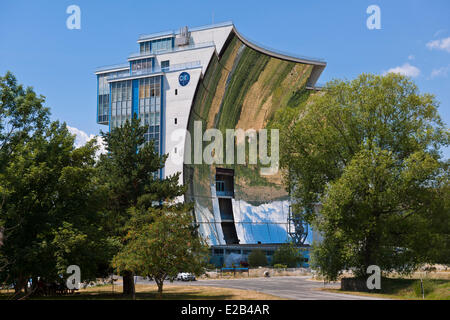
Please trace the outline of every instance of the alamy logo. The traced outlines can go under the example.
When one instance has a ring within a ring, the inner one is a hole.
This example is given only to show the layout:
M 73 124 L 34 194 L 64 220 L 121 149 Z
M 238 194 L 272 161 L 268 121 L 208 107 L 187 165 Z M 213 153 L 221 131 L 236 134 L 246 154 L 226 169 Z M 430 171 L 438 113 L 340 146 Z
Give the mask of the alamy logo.
M 270 129 L 270 136 L 267 129 L 249 129 L 245 131 L 242 129 L 225 129 L 225 140 L 221 130 L 213 128 L 208 129 L 203 132 L 201 121 L 194 121 L 193 140 L 189 131 L 182 129 L 174 130 L 170 137 L 172 143 L 174 143 L 174 150 L 179 150 L 182 152 L 170 152 L 169 160 L 176 165 L 185 164 L 240 164 L 261 165 L 260 173 L 263 175 L 272 175 L 277 173 L 279 168 L 279 129 Z M 203 148 L 203 141 L 209 143 Z M 248 144 L 248 153 L 246 153 L 246 147 Z M 270 137 L 270 150 L 268 147 Z
M 69 30 L 77 29 L 77 30 L 81 29 L 81 10 L 79 6 L 75 5 L 71 5 L 67 7 L 66 12 L 66 13 L 71 15 L 66 19 L 66 25 Z
M 366 282 L 367 288 L 370 290 L 379 289 L 377 290 L 381 289 L 381 270 L 379 266 L 375 265 L 370 265 L 367 269 L 367 274 L 371 274 L 368 278 Z
M 81 275 L 81 271 L 79 266 L 77 265 L 71 265 L 67 267 L 66 273 L 71 274 L 67 279 L 66 284 L 67 288 L 71 290 L 77 289 L 76 290 L 80 289 Z
M 366 13 L 371 15 L 367 18 L 366 25 L 369 30 L 372 30 L 377 29 L 377 30 L 381 29 L 381 10 L 379 6 L 377 5 L 371 5 L 367 8 Z

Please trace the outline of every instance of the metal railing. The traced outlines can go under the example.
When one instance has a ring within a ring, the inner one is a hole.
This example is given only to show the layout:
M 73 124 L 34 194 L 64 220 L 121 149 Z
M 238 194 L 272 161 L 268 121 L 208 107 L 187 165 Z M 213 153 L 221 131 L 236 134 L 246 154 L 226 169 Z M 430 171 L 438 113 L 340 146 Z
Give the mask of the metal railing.
M 103 66 L 96 68 L 95 72 L 107 71 L 109 70 L 129 68 L 129 63 L 121 63 L 123 64 L 119 64 L 109 65 Z
M 132 71 L 131 74 L 124 75 L 120 76 L 114 75 L 107 78 L 107 80 L 127 79 L 128 78 L 135 76 L 145 75 L 149 75 L 161 73 L 178 71 L 183 70 L 196 68 L 201 67 L 201 61 L 194 61 L 192 62 L 191 62 L 176 64 L 170 66 L 164 67 L 160 67 L 150 68 Z
M 155 51 L 151 51 L 134 53 L 130 54 L 128 58 L 131 59 L 138 58 L 142 56 L 147 56 L 157 54 L 169 53 L 193 49 L 205 48 L 208 47 L 215 46 L 214 42 L 204 42 L 200 43 L 195 43 L 184 46 L 175 47 L 171 48 L 157 50 Z

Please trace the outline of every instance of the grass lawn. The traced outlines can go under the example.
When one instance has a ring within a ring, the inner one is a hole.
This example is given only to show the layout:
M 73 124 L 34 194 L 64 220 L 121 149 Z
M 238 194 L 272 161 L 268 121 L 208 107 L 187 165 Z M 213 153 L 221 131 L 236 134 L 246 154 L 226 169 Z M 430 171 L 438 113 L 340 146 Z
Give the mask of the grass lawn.
M 199 286 L 180 286 L 182 285 L 170 286 L 164 288 L 162 300 L 167 300 L 281 300 L 282 298 L 254 291 L 211 287 L 207 286 L 203 287 Z M 131 299 L 128 297 L 124 297 L 120 292 L 123 288 L 115 286 L 114 288 L 115 292 L 113 294 L 111 285 L 93 287 L 79 290 L 76 294 L 70 295 L 47 297 L 34 297 L 30 299 L 71 300 L 116 300 Z M 136 287 L 136 300 L 149 300 L 158 299 L 157 289 L 156 285 L 138 285 Z M 8 296 L 5 291 L 0 292 L 0 299 L 6 299 L 13 293 L 10 289 Z
M 422 300 L 422 296 L 420 284 L 420 280 L 418 279 L 381 278 L 381 290 L 377 293 L 347 291 L 343 291 L 339 289 L 329 289 L 325 288 L 320 290 L 325 290 L 331 292 L 378 297 L 394 299 L 417 299 Z M 424 279 L 425 297 L 426 300 L 450 300 L 450 280 L 444 279 Z

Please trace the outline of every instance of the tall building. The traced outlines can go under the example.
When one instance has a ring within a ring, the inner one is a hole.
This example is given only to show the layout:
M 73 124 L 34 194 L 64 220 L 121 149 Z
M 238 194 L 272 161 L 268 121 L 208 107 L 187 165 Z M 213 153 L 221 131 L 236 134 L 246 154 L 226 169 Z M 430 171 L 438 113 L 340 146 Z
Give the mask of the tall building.
M 227 129 L 259 130 L 268 127 L 276 111 L 285 106 L 294 107 L 303 102 L 317 89 L 316 83 L 327 63 L 322 60 L 290 55 L 263 47 L 247 40 L 239 33 L 231 22 L 196 28 L 183 27 L 177 32 L 173 31 L 144 35 L 138 38 L 139 52 L 128 56 L 128 63 L 97 68 L 98 90 L 97 123 L 109 126 L 110 130 L 120 125 L 135 114 L 148 126 L 147 140 L 153 139 L 158 152 L 170 154 L 168 160 L 160 175 L 168 176 L 181 171 L 180 181 L 189 187 L 184 200 L 194 202 L 196 221 L 202 234 L 212 247 L 213 262 L 221 266 L 234 259 L 244 260 L 249 253 L 256 248 L 265 250 L 269 258 L 278 245 L 293 240 L 300 244 L 308 244 L 312 238 L 307 225 L 295 218 L 290 208 L 289 195 L 282 183 L 280 171 L 270 175 L 261 174 L 262 164 L 193 163 L 196 156 L 192 142 L 199 130 L 203 135 L 207 129 L 217 128 L 225 135 Z M 244 146 L 251 141 L 244 140 Z M 248 159 L 248 146 L 245 155 Z

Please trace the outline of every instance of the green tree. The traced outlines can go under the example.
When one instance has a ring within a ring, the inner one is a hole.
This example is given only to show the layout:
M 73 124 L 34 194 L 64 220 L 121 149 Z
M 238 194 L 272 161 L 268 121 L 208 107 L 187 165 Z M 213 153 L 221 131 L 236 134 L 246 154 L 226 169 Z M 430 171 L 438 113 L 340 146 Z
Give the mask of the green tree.
M 37 96 L 31 87 L 23 88 L 23 85 L 17 83 L 17 78 L 9 71 L 2 77 L 0 77 L 0 171 L 13 159 L 12 155 L 17 147 L 30 140 L 34 135 L 39 136 L 44 128 L 49 124 L 49 109 L 43 106 L 45 99 L 42 95 Z
M 65 275 L 67 265 L 78 264 L 82 271 L 82 279 L 94 279 L 99 272 L 99 265 L 107 266 L 106 247 L 108 243 L 104 237 L 100 222 L 102 218 L 98 213 L 103 204 L 104 195 L 97 184 L 94 166 L 96 147 L 93 140 L 81 148 L 74 148 L 74 137 L 70 134 L 65 125 L 54 121 L 40 136 L 36 136 L 23 145 L 17 146 L 12 154 L 14 161 L 9 163 L 4 169 L 0 180 L 0 184 L 4 190 L 8 190 L 7 194 L 3 194 L 4 203 L 2 207 L 1 218 L 5 231 L 5 238 L 0 248 L 1 256 L 11 263 L 0 273 L 0 280 L 15 284 L 16 292 L 26 287 L 26 281 L 32 277 L 35 281 L 39 277 L 47 281 L 61 280 L 59 275 Z
M 449 207 L 445 203 L 445 192 L 448 188 L 448 164 L 441 160 L 441 147 L 449 145 L 449 133 L 438 114 L 438 104 L 432 95 L 419 93 L 418 89 L 410 79 L 396 74 L 381 76 L 364 74 L 352 81 L 335 80 L 327 84 L 324 91 L 313 96 L 304 104 L 296 108 L 287 108 L 277 114 L 274 121 L 281 131 L 280 141 L 284 141 L 281 151 L 281 163 L 295 203 L 295 209 L 323 235 L 323 242 L 316 245 L 313 260 L 326 276 L 335 279 L 340 270 L 347 268 L 355 268 L 357 275 L 364 275 L 368 265 L 377 264 L 385 271 L 395 270 L 409 272 L 422 262 L 441 262 L 446 259 L 443 254 L 449 243 Z
M 101 227 L 99 211 L 104 201 L 103 191 L 98 186 L 94 167 L 96 147 L 93 140 L 77 150 L 74 146 L 74 137 L 70 134 L 65 125 L 58 122 L 49 123 L 49 110 L 43 106 L 45 100 L 43 96 L 38 97 L 32 88 L 23 89 L 11 73 L 7 73 L 4 77 L 0 78 L 0 187 L 0 281 L 15 285 L 16 292 L 26 287 L 26 283 L 29 278 L 36 280 L 38 276 L 47 281 L 61 280 L 60 275 L 65 275 L 67 265 L 78 264 L 82 269 L 81 279 L 94 279 L 107 265 L 109 244 Z
M 296 267 L 303 261 L 303 257 L 298 247 L 297 247 L 292 244 L 287 244 L 289 245 L 284 245 L 280 246 L 275 250 L 272 263 L 273 265 L 277 264 L 288 265 L 286 266 L 290 268 L 294 268 Z
M 265 251 L 259 250 L 261 249 L 256 249 L 251 252 L 248 257 L 248 262 L 251 267 L 267 266 L 268 264 L 267 258 L 264 252 Z
M 44 96 L 37 96 L 31 87 L 24 89 L 22 85 L 18 84 L 16 78 L 11 72 L 7 72 L 4 77 L 0 77 L 0 179 L 3 179 L 5 168 L 10 163 L 14 161 L 14 153 L 17 147 L 27 142 L 35 135 L 41 134 L 43 129 L 49 121 L 48 117 L 49 113 L 48 109 L 43 106 Z M 10 230 L 5 227 L 5 222 L 3 214 L 3 209 L 9 190 L 2 185 L 0 185 L 0 221 L 0 247 L 6 240 Z M 0 271 L 6 268 L 11 263 L 0 251 Z
M 185 188 L 179 184 L 180 173 L 161 179 L 159 174 L 165 163 L 167 155 L 159 155 L 154 146 L 153 141 L 147 142 L 145 136 L 149 126 L 142 126 L 141 121 L 134 115 L 131 121 L 126 121 L 121 127 L 117 127 L 107 133 L 101 133 L 106 146 L 107 154 L 101 155 L 98 166 L 100 183 L 107 189 L 108 197 L 106 202 L 107 212 L 105 219 L 105 227 L 110 237 L 123 246 L 128 240 L 127 235 L 129 231 L 129 221 L 132 217 L 129 209 L 133 208 L 145 213 L 148 208 L 155 207 L 160 207 L 171 202 L 178 197 L 184 194 Z M 123 294 L 134 295 L 133 271 L 120 268 L 123 278 Z M 139 218 L 152 222 L 142 214 Z
M 171 208 L 149 208 L 147 214 L 152 217 L 153 222 L 141 225 L 136 225 L 131 228 L 127 236 L 127 243 L 119 253 L 114 257 L 113 264 L 119 271 L 124 270 L 128 270 L 134 273 L 152 277 L 158 285 L 158 293 L 162 296 L 164 280 L 168 277 L 174 277 L 180 272 L 189 272 L 198 276 L 204 273 L 208 255 L 208 248 L 205 242 L 198 234 L 193 225 L 193 218 L 191 212 L 177 210 L 173 207 Z M 137 213 L 132 209 L 132 215 Z

